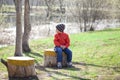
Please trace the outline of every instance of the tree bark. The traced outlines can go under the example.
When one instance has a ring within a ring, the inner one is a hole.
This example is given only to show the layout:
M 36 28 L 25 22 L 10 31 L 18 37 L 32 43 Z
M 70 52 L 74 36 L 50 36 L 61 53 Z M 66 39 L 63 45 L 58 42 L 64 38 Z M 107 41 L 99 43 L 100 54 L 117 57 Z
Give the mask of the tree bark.
M 31 50 L 29 46 L 29 38 L 31 29 L 30 18 L 30 9 L 29 0 L 25 0 L 25 4 L 24 13 L 24 32 L 22 42 L 22 48 L 23 52 L 31 52 Z
M 16 12 L 16 40 L 15 53 L 14 55 L 17 56 L 22 56 L 22 25 L 21 21 L 22 9 L 22 0 L 14 0 Z
M 2 8 L 3 0 L 0 0 L 0 10 Z
M 7 67 L 8 72 L 9 80 L 19 80 L 20 77 L 21 79 L 22 80 L 32 80 L 34 79 L 24 79 L 24 77 L 32 77 L 36 78 L 34 80 L 39 80 L 35 77 L 33 77 L 37 75 L 36 74 L 34 64 L 34 59 L 29 57 L 22 57 L 22 26 L 21 22 L 22 8 L 22 0 L 14 0 L 16 12 L 16 39 L 15 52 L 14 57 L 8 57 L 7 61 L 6 61 L 2 59 L 1 58 L 1 62 Z M 15 56 L 20 56 L 18 57 Z M 24 0 L 26 1 L 28 0 Z
M 34 66 L 34 59 L 29 57 L 8 57 L 7 61 L 8 67 L 8 71 L 9 77 L 24 77 L 35 76 L 36 74 Z
M 8 57 L 7 60 L 8 61 L 6 61 L 2 59 L 1 58 L 1 63 L 3 63 L 6 67 L 8 71 L 8 76 L 9 80 L 39 80 L 37 76 L 36 75 L 34 63 L 34 58 L 28 57 L 24 57 L 20 56 L 22 57 Z
M 3 59 L 1 59 L 1 63 L 2 63 L 7 67 L 8 67 L 7 62 Z

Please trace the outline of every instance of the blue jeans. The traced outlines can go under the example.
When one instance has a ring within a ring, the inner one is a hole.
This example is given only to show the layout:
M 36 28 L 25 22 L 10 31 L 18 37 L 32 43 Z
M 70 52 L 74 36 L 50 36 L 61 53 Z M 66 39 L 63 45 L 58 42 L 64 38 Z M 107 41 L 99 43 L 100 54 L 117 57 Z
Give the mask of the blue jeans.
M 60 47 L 55 47 L 54 49 L 57 54 L 57 62 L 62 62 L 62 52 L 64 52 L 67 56 L 67 62 L 71 62 L 72 58 L 72 51 L 70 49 L 66 48 L 64 50 Z

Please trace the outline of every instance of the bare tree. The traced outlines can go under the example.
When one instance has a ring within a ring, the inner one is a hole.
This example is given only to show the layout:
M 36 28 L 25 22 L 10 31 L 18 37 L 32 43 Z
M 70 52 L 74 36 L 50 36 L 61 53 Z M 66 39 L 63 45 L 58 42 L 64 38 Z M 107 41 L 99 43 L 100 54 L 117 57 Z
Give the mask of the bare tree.
M 118 7 L 120 10 L 120 0 L 118 2 Z
M 2 14 L 2 10 L 3 0 L 0 0 L 0 13 L 1 13 L 0 17 L 1 21 L 0 19 L 0 26 L 2 23 L 3 18 Z
M 62 17 L 65 12 L 65 9 L 63 4 L 64 2 L 64 0 L 59 0 L 59 6 L 60 10 L 59 8 L 60 19 L 60 23 L 62 21 Z
M 47 12 L 47 18 L 49 21 L 52 17 L 53 9 L 54 3 L 55 5 L 55 0 L 45 0 L 45 3 L 47 7 L 46 14 Z
M 66 12 L 65 5 L 67 3 L 63 3 L 66 1 L 64 0 L 45 0 L 45 4 L 47 7 L 46 11 L 47 15 L 47 20 L 53 20 L 59 22 L 61 22 L 63 19 L 65 15 L 65 10 Z
M 78 21 L 78 22 L 82 22 L 84 25 L 83 24 L 84 28 L 84 31 L 90 30 L 93 31 L 94 29 L 94 27 L 93 26 L 97 19 L 98 20 L 105 18 L 104 17 L 104 15 L 105 11 L 104 11 L 106 3 L 106 0 L 80 0 L 76 1 L 76 13 Z M 80 27 L 80 30 L 82 30 L 82 27 Z
M 29 0 L 25 0 L 25 4 L 24 7 L 25 5 L 24 12 L 24 32 L 22 42 L 22 48 L 23 52 L 30 52 L 31 50 L 29 46 L 29 38 L 31 29 L 30 16 L 30 7 Z
M 22 0 L 14 0 L 16 12 L 16 41 L 15 50 L 15 54 L 13 55 L 18 56 L 22 56 L 22 26 L 21 22 L 22 8 Z
M 116 13 L 120 23 L 120 0 L 117 0 L 117 5 L 116 3 L 117 9 L 117 13 Z
M 0 25 L 6 24 L 4 21 L 5 21 L 5 18 L 7 15 L 6 16 L 3 14 L 4 12 L 7 13 L 7 9 L 9 8 L 6 8 L 6 10 L 4 5 L 6 5 L 6 1 L 4 0 L 0 0 L 0 14 L 1 12 L 0 17 Z M 5 25 L 3 26 L 6 27 Z
M 2 8 L 3 0 L 0 0 L 0 10 Z
M 83 27 L 81 23 L 82 23 L 82 14 L 81 16 L 82 12 L 82 9 L 81 11 L 82 5 L 81 7 L 80 3 L 76 2 L 76 7 L 78 8 L 75 8 L 75 13 L 76 11 L 75 16 L 73 12 L 73 14 L 76 19 L 77 17 L 77 23 L 78 21 L 80 31 L 82 32 L 83 31 L 82 28 L 83 30 L 82 26 Z M 76 12 L 78 14 L 76 18 Z

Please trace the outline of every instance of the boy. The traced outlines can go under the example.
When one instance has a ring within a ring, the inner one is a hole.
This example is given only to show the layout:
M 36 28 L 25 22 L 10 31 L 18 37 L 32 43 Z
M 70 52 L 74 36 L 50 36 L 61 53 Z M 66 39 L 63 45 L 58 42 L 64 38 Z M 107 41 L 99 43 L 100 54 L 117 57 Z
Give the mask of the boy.
M 59 69 L 62 68 L 62 52 L 64 52 L 67 56 L 67 66 L 70 67 L 72 66 L 72 61 L 71 63 L 72 57 L 72 53 L 70 49 L 67 48 L 70 46 L 70 41 L 69 37 L 67 33 L 64 33 L 65 25 L 63 24 L 58 24 L 56 27 L 56 33 L 54 37 L 54 42 L 55 48 L 54 49 L 57 54 L 57 66 Z

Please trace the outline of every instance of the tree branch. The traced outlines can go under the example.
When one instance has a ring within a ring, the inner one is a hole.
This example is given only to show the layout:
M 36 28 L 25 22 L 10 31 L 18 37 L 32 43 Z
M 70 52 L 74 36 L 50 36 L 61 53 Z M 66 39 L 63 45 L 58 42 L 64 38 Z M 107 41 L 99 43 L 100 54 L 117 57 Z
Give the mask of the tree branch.
M 4 64 L 7 68 L 8 66 L 7 61 L 3 60 L 5 59 L 0 59 L 1 63 Z

